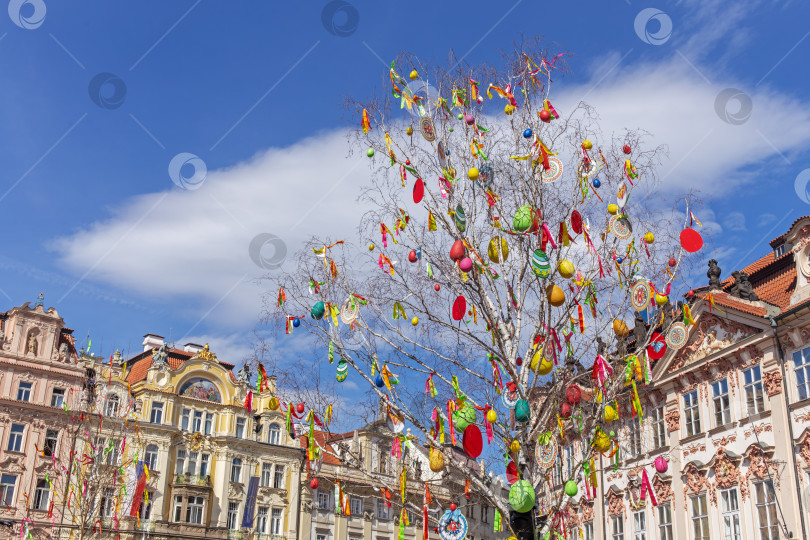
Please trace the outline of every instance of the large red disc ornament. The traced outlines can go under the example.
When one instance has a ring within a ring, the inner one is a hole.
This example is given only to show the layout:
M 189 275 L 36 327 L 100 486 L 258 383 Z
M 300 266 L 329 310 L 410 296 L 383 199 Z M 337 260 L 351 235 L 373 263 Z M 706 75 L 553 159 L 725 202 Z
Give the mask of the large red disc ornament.
M 424 182 L 420 177 L 416 182 L 413 189 L 413 201 L 417 204 L 421 202 L 423 198 L 424 194 Z
M 463 441 L 462 445 L 465 452 L 469 457 L 475 459 L 481 454 L 483 447 L 483 441 L 480 429 L 474 424 L 469 424 L 465 430 L 463 436 Z
M 466 312 L 466 307 L 467 307 L 465 298 L 462 296 L 458 296 L 455 300 L 452 307 L 452 316 L 455 321 L 460 321 L 464 316 Z
M 685 251 L 692 253 L 696 252 L 702 248 L 703 244 L 702 236 L 695 230 L 690 228 L 684 228 L 680 234 L 680 241 L 681 245 Z
M 667 348 L 665 337 L 661 334 L 656 332 L 652 334 L 649 344 L 646 349 L 647 355 L 650 360 L 657 360 L 663 357 L 666 352 Z

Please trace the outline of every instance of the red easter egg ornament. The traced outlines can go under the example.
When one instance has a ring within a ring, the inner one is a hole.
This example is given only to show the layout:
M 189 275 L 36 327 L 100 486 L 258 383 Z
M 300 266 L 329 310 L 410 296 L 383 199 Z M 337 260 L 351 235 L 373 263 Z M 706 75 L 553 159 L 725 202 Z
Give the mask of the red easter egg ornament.
M 458 296 L 455 300 L 452 307 L 452 316 L 455 321 L 461 320 L 464 316 L 466 312 L 466 299 L 462 296 Z
M 423 200 L 424 194 L 424 182 L 420 177 L 415 183 L 413 190 L 413 199 L 414 203 L 418 204 Z

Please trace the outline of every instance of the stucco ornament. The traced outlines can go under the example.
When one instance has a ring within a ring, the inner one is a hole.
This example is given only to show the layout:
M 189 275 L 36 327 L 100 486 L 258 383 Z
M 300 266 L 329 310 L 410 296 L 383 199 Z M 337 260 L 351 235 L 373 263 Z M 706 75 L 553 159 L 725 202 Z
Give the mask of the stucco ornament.
M 770 397 L 780 394 L 782 390 L 782 376 L 780 370 L 775 370 L 769 372 L 763 373 L 763 384 L 768 395 Z
M 714 465 L 716 483 L 719 488 L 725 489 L 733 486 L 739 484 L 741 478 L 738 467 L 727 457 L 725 449 L 721 447 L 716 451 L 716 459 Z

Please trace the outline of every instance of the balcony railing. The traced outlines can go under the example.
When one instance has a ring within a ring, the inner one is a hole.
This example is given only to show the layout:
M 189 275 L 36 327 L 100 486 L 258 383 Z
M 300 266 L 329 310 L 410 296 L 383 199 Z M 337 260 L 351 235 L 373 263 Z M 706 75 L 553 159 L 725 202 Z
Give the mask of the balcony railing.
M 210 485 L 210 475 L 195 475 L 185 473 L 187 474 L 176 474 L 174 481 L 175 485 L 187 485 L 209 487 Z

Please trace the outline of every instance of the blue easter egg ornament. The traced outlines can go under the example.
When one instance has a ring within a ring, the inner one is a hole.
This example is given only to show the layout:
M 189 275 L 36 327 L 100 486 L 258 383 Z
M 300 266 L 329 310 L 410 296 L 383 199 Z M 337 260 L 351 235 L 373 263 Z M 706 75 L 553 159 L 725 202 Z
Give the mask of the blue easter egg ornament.
M 597 178 L 596 177 L 593 181 L 593 184 L 594 188 L 599 188 L 601 185 L 601 181 Z
M 623 258 L 619 257 L 618 256 L 617 261 L 620 265 L 621 264 L 623 260 Z
M 532 130 L 529 128 L 528 128 L 524 130 L 523 134 L 524 138 L 530 138 L 533 134 Z
M 295 328 L 299 327 L 301 323 L 300 321 L 301 320 L 297 318 L 295 319 L 294 319 L 292 324 Z
M 378 374 L 376 377 L 375 383 L 377 387 L 382 388 L 384 385 L 385 384 L 383 379 L 381 375 Z

